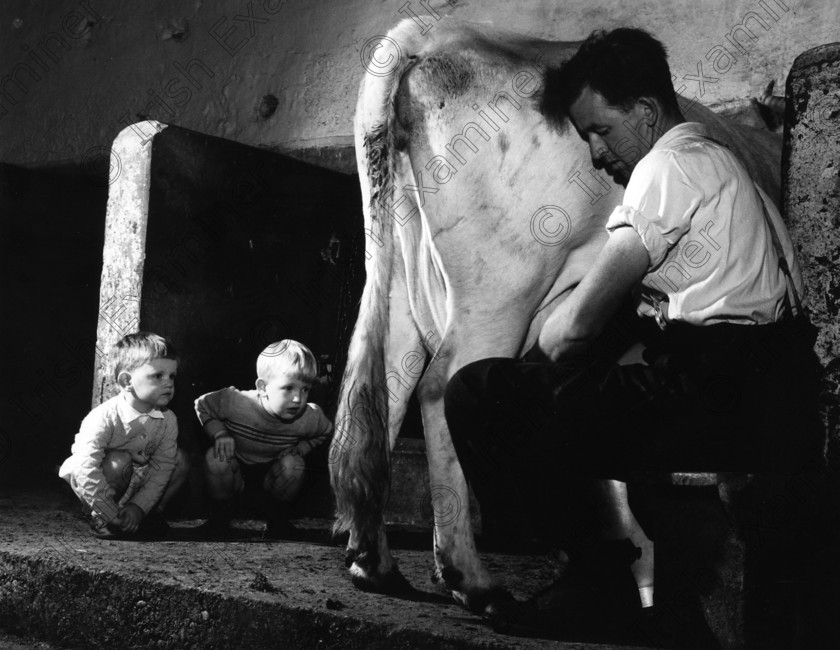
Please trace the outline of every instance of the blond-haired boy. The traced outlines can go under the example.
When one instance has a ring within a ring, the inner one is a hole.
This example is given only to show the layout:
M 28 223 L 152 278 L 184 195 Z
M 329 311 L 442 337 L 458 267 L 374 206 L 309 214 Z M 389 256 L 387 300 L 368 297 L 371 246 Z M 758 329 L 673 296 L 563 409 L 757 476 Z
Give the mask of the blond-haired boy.
M 257 359 L 256 390 L 241 391 L 232 387 L 205 394 L 196 400 L 195 407 L 198 418 L 213 444 L 205 455 L 205 473 L 209 494 L 212 500 L 210 518 L 203 528 L 211 535 L 222 535 L 228 528 L 233 508 L 233 497 L 244 490 L 247 484 L 272 497 L 266 513 L 268 524 L 265 535 L 276 538 L 294 537 L 295 530 L 288 520 L 290 506 L 302 489 L 306 472 L 305 456 L 313 449 L 331 437 L 333 425 L 317 405 L 308 402 L 309 391 L 317 375 L 317 363 L 310 349 L 295 341 L 287 339 L 272 344 L 265 348 Z

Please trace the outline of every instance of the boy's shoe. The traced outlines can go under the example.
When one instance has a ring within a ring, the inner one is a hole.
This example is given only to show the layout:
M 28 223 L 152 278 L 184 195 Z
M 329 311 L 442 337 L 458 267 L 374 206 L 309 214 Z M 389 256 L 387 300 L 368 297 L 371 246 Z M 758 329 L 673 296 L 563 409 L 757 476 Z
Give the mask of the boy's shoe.
M 95 537 L 106 540 L 121 539 L 124 537 L 124 532 L 116 526 L 111 524 L 106 524 L 102 518 L 96 515 L 92 515 L 89 523 L 91 532 Z
M 218 539 L 227 537 L 230 533 L 230 522 L 232 518 L 234 507 L 234 501 L 232 497 L 229 499 L 219 500 L 211 499 L 209 518 L 195 530 L 205 539 Z
M 264 535 L 265 538 L 292 541 L 299 539 L 299 531 L 289 520 L 293 512 L 291 504 L 287 502 L 274 500 L 269 497 L 265 505 L 267 524 Z
M 223 539 L 231 534 L 230 519 L 215 517 L 211 515 L 204 523 L 194 529 L 202 538 L 210 540 L 216 540 Z
M 267 539 L 294 541 L 300 538 L 300 532 L 288 519 L 280 517 L 273 517 L 267 521 L 266 529 L 263 536 Z
M 136 534 L 139 538 L 151 540 L 152 539 L 160 539 L 165 538 L 170 528 L 168 523 L 162 513 L 154 509 L 144 517 Z

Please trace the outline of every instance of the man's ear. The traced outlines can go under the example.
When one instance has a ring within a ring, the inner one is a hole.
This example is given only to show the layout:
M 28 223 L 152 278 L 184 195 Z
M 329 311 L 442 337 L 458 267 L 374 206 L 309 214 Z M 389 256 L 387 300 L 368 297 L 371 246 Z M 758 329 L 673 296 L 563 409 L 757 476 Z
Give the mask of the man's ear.
M 258 391 L 263 392 L 265 391 L 266 385 L 267 385 L 265 380 L 260 378 L 259 377 L 256 381 L 256 387 Z
M 117 382 L 121 389 L 124 390 L 130 388 L 131 382 L 131 375 L 127 371 L 123 371 L 119 373 L 117 378 Z
M 661 115 L 661 108 L 658 102 L 654 98 L 646 97 L 641 97 L 637 100 L 637 104 L 642 116 L 644 122 L 650 126 L 653 126 L 659 122 Z

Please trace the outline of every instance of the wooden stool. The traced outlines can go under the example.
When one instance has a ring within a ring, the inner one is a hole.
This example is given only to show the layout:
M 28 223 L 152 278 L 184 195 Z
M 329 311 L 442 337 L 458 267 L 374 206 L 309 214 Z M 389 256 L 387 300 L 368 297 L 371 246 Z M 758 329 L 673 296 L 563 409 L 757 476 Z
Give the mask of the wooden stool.
M 779 488 L 787 485 L 790 477 L 770 477 L 741 473 L 640 473 L 627 481 L 648 492 L 655 537 L 656 567 L 657 638 L 671 639 L 676 647 L 740 649 L 747 647 L 792 647 L 785 637 L 793 633 L 794 624 L 784 627 L 784 621 L 776 621 L 777 627 L 787 630 L 787 634 L 774 633 L 766 618 L 776 609 L 788 617 L 793 612 L 773 605 L 774 598 L 780 597 L 773 559 L 786 552 L 784 522 L 772 521 L 770 516 L 779 512 L 772 505 Z
M 744 648 L 812 648 L 807 640 L 814 609 L 828 580 L 806 567 L 810 563 L 807 549 L 813 547 L 814 521 L 820 508 L 818 496 L 824 476 L 818 464 L 793 474 L 699 473 L 638 473 L 628 478 L 629 487 L 642 493 L 655 538 L 656 640 L 667 639 L 669 647 L 740 649 Z

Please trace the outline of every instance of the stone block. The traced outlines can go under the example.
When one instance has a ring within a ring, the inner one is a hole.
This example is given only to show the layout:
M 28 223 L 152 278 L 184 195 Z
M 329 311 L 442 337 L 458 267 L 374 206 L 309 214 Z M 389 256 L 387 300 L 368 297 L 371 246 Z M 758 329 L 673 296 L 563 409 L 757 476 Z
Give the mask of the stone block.
M 783 198 L 784 214 L 801 262 L 811 318 L 819 331 L 815 349 L 824 368 L 821 410 L 826 429 L 825 466 L 813 468 L 808 484 L 798 481 L 786 489 L 781 502 L 795 507 L 794 514 L 809 512 L 812 517 L 797 528 L 802 531 L 813 530 L 812 538 L 801 544 L 790 560 L 800 567 L 809 584 L 805 605 L 808 616 L 800 627 L 808 633 L 801 647 L 836 647 L 840 640 L 835 618 L 840 606 L 837 585 L 840 581 L 840 563 L 835 559 L 837 545 L 840 541 L 840 43 L 831 43 L 804 52 L 794 62 L 786 83 L 787 112 L 783 156 Z
M 783 160 L 783 202 L 785 218 L 800 259 L 812 321 L 820 328 L 816 350 L 825 369 L 825 390 L 823 394 L 823 413 L 827 428 L 829 446 L 836 448 L 840 443 L 840 321 L 840 43 L 833 43 L 809 50 L 797 57 L 789 74 L 786 88 L 787 108 Z

